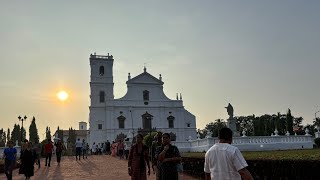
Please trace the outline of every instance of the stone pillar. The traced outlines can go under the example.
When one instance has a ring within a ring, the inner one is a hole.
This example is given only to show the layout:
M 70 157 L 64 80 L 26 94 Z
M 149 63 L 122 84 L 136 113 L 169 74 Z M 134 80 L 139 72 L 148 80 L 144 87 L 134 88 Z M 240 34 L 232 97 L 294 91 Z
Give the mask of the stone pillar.
M 233 118 L 228 118 L 227 121 L 227 127 L 231 129 L 233 133 L 234 138 L 235 137 L 240 136 L 240 134 L 241 133 L 237 132 L 236 125 L 236 120 Z

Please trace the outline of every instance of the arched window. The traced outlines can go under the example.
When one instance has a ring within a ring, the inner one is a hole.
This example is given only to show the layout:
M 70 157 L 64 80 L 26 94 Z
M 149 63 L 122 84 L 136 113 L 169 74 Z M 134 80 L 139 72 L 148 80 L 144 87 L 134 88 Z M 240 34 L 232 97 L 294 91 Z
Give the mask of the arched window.
M 104 91 L 100 91 L 99 97 L 100 101 L 100 103 L 106 102 L 105 101 L 105 92 Z
M 124 129 L 125 127 L 125 120 L 126 118 L 125 117 L 121 115 L 121 116 L 118 117 L 117 120 L 118 118 L 119 129 Z
M 176 118 L 170 115 L 167 119 L 168 121 L 168 127 L 170 128 L 174 128 L 174 119 Z
M 99 71 L 100 76 L 103 76 L 104 74 L 104 66 L 100 66 Z
M 148 130 L 152 129 L 152 122 L 153 116 L 147 112 L 146 113 L 142 115 L 142 119 L 143 123 L 142 122 L 143 126 L 143 129 L 150 129 Z
M 145 101 L 149 101 L 149 91 L 145 90 L 144 92 L 143 90 L 143 100 Z

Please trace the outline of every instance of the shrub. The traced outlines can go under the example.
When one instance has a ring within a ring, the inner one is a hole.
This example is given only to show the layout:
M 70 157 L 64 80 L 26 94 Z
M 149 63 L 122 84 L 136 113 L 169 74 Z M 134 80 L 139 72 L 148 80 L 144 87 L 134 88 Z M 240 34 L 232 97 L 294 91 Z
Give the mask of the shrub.
M 320 138 L 315 138 L 314 141 L 314 142 L 316 145 L 318 149 L 320 146 Z

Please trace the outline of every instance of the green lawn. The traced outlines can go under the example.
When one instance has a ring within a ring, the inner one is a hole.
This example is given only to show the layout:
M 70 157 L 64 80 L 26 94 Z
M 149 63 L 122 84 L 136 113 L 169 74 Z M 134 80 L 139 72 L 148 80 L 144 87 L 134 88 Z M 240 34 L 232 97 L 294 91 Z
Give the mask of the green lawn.
M 309 150 L 297 150 L 277 151 L 269 151 L 249 152 L 242 152 L 242 153 L 246 160 L 257 160 L 261 159 L 268 160 L 320 160 L 320 149 L 311 149 Z M 191 157 L 204 158 L 205 154 L 206 153 L 183 153 L 182 156 L 185 157 Z

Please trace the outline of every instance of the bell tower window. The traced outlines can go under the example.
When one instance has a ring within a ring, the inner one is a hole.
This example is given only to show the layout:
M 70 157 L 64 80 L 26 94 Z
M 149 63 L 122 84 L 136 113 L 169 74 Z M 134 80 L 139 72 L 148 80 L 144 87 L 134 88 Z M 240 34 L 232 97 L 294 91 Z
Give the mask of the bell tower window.
M 99 75 L 102 76 L 104 75 L 104 66 L 100 66 L 99 71 Z
M 104 103 L 105 101 L 105 92 L 104 91 L 100 91 L 99 97 L 100 101 L 100 103 Z

